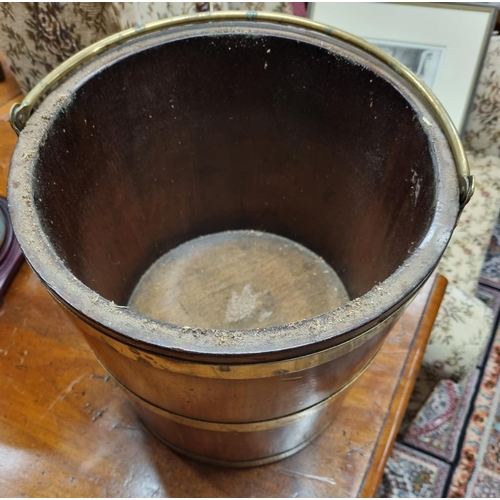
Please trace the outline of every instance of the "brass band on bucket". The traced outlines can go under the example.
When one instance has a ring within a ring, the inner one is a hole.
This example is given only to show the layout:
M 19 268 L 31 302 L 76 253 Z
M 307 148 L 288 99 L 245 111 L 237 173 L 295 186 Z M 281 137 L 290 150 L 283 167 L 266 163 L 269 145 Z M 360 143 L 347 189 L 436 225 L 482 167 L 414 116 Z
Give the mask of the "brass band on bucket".
M 110 48 L 143 35 L 169 28 L 196 23 L 223 21 L 262 21 L 271 23 L 286 24 L 307 29 L 342 40 L 363 50 L 386 64 L 403 78 L 419 93 L 434 112 L 449 142 L 455 161 L 458 177 L 460 196 L 460 211 L 468 203 L 474 191 L 474 177 L 470 175 L 470 171 L 466 155 L 457 131 L 447 112 L 433 93 L 411 70 L 381 49 L 363 39 L 341 30 L 305 18 L 276 13 L 260 12 L 221 11 L 204 13 L 192 16 L 181 16 L 152 22 L 125 30 L 105 38 L 87 47 L 68 59 L 43 78 L 26 96 L 21 103 L 14 104 L 10 113 L 10 122 L 17 135 L 23 130 L 37 101 L 64 77 L 81 64 Z
M 342 343 L 321 351 L 300 357 L 263 363 L 231 364 L 211 364 L 184 360 L 173 358 L 136 348 L 122 342 L 88 325 L 83 319 L 70 316 L 80 330 L 85 334 L 95 338 L 130 360 L 137 361 L 150 366 L 155 369 L 201 378 L 233 380 L 238 379 L 243 380 L 281 376 L 292 374 L 324 364 L 347 354 L 382 333 L 383 329 L 403 313 L 403 308 L 401 307 L 383 321 L 355 337 Z
M 242 468 L 255 467 L 276 462 L 293 455 L 305 448 L 321 434 L 332 422 L 330 420 L 321 428 L 310 437 L 298 445 L 283 452 L 262 458 L 242 461 L 232 461 L 210 458 L 190 452 L 173 444 L 164 437 L 159 434 L 153 429 L 148 427 L 149 431 L 158 439 L 177 452 L 189 458 L 213 465 L 234 468 Z
M 152 412 L 167 420 L 189 427 L 215 432 L 241 433 L 266 431 L 286 426 L 298 421 L 325 408 L 360 378 L 373 362 L 380 349 L 379 347 L 375 353 L 359 372 L 339 389 L 325 399 L 307 408 L 285 416 L 262 421 L 243 423 L 236 423 L 214 422 L 196 419 L 180 415 L 159 407 L 144 399 L 131 390 L 110 373 L 110 374 L 116 382 L 127 394 L 134 402 Z

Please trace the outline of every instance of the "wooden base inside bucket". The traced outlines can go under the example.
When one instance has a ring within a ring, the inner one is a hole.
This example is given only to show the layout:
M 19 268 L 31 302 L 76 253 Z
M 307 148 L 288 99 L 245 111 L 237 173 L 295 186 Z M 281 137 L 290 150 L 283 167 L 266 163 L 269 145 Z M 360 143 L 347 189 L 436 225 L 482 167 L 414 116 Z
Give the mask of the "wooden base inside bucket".
M 315 316 L 336 308 L 348 302 L 349 297 L 339 277 L 323 259 L 304 247 L 288 239 L 272 234 L 254 231 L 230 231 L 201 237 L 188 242 L 167 253 L 155 262 L 144 275 L 134 290 L 129 303 L 131 309 L 144 315 L 166 322 L 195 327 L 234 330 L 268 327 L 287 323 Z

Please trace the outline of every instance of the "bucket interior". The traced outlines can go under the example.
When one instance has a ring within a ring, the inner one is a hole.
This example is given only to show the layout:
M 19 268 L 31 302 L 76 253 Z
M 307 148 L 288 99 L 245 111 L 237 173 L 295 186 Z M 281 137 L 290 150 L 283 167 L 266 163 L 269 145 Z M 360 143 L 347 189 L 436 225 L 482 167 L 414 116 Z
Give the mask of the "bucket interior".
M 285 36 L 237 33 L 220 33 L 210 36 L 191 36 L 133 51 L 82 80 L 62 112 L 56 114 L 38 151 L 34 193 L 36 208 L 47 237 L 71 272 L 92 290 L 117 304 L 126 304 L 135 285 L 149 266 L 167 251 L 194 237 L 227 230 L 250 229 L 274 233 L 298 242 L 320 255 L 340 276 L 351 298 L 359 297 L 397 271 L 425 236 L 435 211 L 437 177 L 432 146 L 415 111 L 398 89 L 372 68 L 319 45 Z

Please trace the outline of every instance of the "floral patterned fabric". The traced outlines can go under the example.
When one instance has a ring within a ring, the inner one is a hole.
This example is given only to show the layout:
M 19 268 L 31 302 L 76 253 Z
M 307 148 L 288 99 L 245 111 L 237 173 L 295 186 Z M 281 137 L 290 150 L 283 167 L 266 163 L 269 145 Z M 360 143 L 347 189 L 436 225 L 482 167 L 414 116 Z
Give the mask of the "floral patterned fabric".
M 467 150 L 476 154 L 500 157 L 500 36 L 492 36 L 480 76 L 470 115 L 467 123 L 464 143 Z
M 450 281 L 432 331 L 424 357 L 422 368 L 409 408 L 415 407 L 426 400 L 430 392 L 439 380 L 449 378 L 453 380 L 459 380 L 476 366 L 484 350 L 486 343 L 490 336 L 493 319 L 493 311 L 477 298 L 474 298 L 477 288 L 483 262 L 498 215 L 500 207 L 500 159 L 492 157 L 476 158 L 469 156 L 471 171 L 476 179 L 476 188 L 474 196 L 464 210 L 450 243 L 436 269 Z
M 115 4 L 119 13 L 119 19 L 122 29 L 132 27 L 138 24 L 142 24 L 160 19 L 184 15 L 190 15 L 210 10 L 210 3 L 170 2 L 120 2 Z M 289 14 L 293 14 L 292 4 L 288 2 L 216 2 L 211 4 L 214 11 L 227 10 L 245 10 L 268 11 L 280 12 Z
M 495 339 L 490 351 L 489 356 L 474 405 L 474 409 L 470 419 L 460 455 L 459 462 L 454 472 L 448 493 L 448 497 L 498 497 L 500 493 L 500 352 L 500 328 L 496 333 Z
M 404 436 L 413 423 L 418 414 L 424 406 L 428 402 L 431 395 L 436 386 L 439 381 L 432 375 L 421 369 L 417 376 L 412 393 L 408 402 L 406 410 L 398 434 L 398 438 L 401 442 Z
M 450 283 L 445 293 L 428 342 L 421 367 L 414 386 L 400 430 L 401 436 L 406 432 L 423 406 L 429 402 L 429 397 L 440 380 L 448 379 L 459 381 L 473 371 L 480 361 L 491 335 L 495 315 L 494 311 L 478 298 L 471 297 Z
M 394 446 L 392 455 L 389 457 L 383 478 L 377 493 L 377 498 L 441 498 L 443 493 L 450 466 L 444 462 L 440 460 L 396 442 Z
M 500 208 L 500 158 L 491 157 L 477 158 L 469 155 L 469 161 L 471 172 L 475 177 L 476 183 L 475 193 L 464 210 L 450 242 L 437 268 L 438 272 L 442 274 L 454 285 L 470 296 L 474 296 L 476 291 L 483 263 Z
M 118 13 L 118 19 L 121 29 L 126 29 L 138 25 L 143 24 L 165 18 L 186 15 L 192 15 L 210 10 L 210 3 L 180 2 L 116 2 L 114 4 Z M 213 4 L 213 10 L 228 10 L 228 2 L 218 2 Z
M 449 463 L 454 461 L 461 432 L 471 403 L 479 373 L 479 369 L 474 369 L 461 384 L 448 379 L 439 381 L 429 398 L 402 437 L 402 442 L 415 448 L 442 459 Z
M 435 380 L 450 379 L 457 381 L 469 373 L 477 365 L 489 339 L 493 325 L 494 316 L 493 311 L 478 298 L 469 296 L 455 286 L 449 284 L 442 301 L 426 350 L 422 364 L 422 368 L 430 378 Z
M 19 3 L 1 2 L 0 7 L 0 48 L 6 59 L 21 88 L 25 92 L 29 91 L 40 79 L 66 59 L 88 45 L 121 29 L 118 20 L 111 3 Z
M 77 2 L 73 3 L 45 2 L 34 3 L 30 2 L 16 3 L 0 2 L 0 50 L 5 57 L 22 90 L 26 93 L 49 72 L 70 56 L 89 45 L 103 38 L 123 29 L 159 19 L 182 15 L 193 14 L 210 10 L 210 3 L 178 2 Z M 291 2 L 236 2 L 217 2 L 212 4 L 214 10 L 264 10 L 293 14 L 293 8 Z
M 491 288 L 480 284 L 477 291 L 476 296 L 478 298 L 490 308 L 493 312 L 493 317 L 497 319 L 500 308 L 500 290 Z M 483 368 L 486 362 L 487 356 L 489 351 L 487 346 L 480 357 L 479 361 L 477 365 L 478 368 Z M 494 335 L 493 329 L 490 336 L 490 340 Z

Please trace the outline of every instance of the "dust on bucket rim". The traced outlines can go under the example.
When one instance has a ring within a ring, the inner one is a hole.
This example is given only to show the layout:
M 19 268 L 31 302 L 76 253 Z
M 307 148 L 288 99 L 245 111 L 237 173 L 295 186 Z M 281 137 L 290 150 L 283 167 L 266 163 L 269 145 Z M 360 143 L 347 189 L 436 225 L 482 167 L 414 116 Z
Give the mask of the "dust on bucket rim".
M 171 356 L 192 359 L 192 355 L 236 363 L 273 353 L 280 359 L 292 356 L 299 351 L 303 355 L 330 347 L 355 337 L 392 316 L 411 298 L 430 275 L 447 245 L 460 212 L 472 193 L 473 183 L 468 171 L 466 157 L 453 124 L 437 99 L 407 68 L 376 47 L 350 34 L 303 18 L 267 13 L 218 12 L 163 20 L 125 31 L 96 43 L 71 58 L 44 79 L 26 98 L 17 110 L 23 112 L 26 120 L 34 104 L 43 91 L 51 87 L 50 80 L 65 74 L 92 55 L 125 40 L 165 28 L 173 28 L 153 37 L 141 38 L 141 52 L 158 43 L 158 39 L 175 38 L 182 31 L 196 36 L 200 29 L 212 33 L 225 27 L 224 33 L 230 34 L 227 28 L 251 28 L 253 34 L 264 33 L 306 39 L 312 43 L 322 43 L 323 48 L 337 54 L 348 54 L 350 59 L 362 64 L 374 58 L 385 64 L 386 68 L 369 68 L 376 74 L 389 80 L 404 96 L 415 111 L 427 135 L 434 158 L 436 181 L 436 207 L 426 235 L 401 266 L 378 286 L 342 307 L 314 317 L 283 325 L 242 331 L 207 329 L 165 323 L 139 315 L 102 297 L 85 285 L 68 270 L 47 238 L 35 207 L 33 188 L 38 146 L 55 120 L 57 108 L 60 113 L 71 99 L 72 90 L 93 76 L 104 63 L 110 64 L 123 58 L 133 49 L 132 45 L 109 51 L 80 69 L 58 88 L 50 93 L 34 114 L 48 119 L 27 121 L 12 157 L 8 183 L 9 205 L 13 226 L 20 245 L 30 265 L 55 298 L 75 315 L 101 332 L 120 341 Z M 363 55 L 342 48 L 332 42 L 333 38 L 362 49 Z M 10 119 L 16 124 L 16 108 Z M 416 91 L 418 98 L 407 90 Z M 225 21 L 240 21 L 228 25 Z

